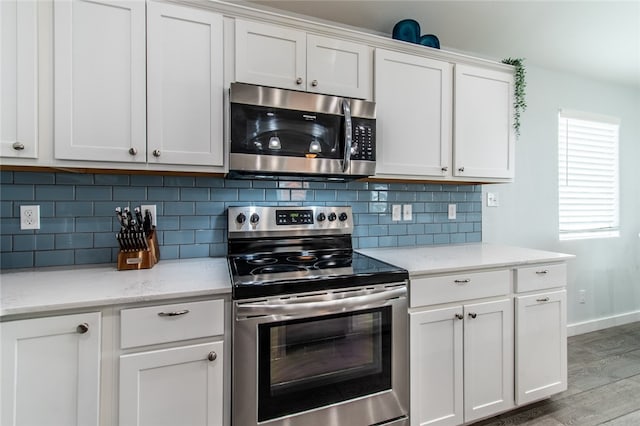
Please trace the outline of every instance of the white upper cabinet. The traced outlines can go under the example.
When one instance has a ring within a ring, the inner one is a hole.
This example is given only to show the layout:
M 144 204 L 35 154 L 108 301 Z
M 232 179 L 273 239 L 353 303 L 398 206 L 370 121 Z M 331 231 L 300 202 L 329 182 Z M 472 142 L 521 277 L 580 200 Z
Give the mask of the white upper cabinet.
M 37 158 L 38 154 L 37 134 L 38 122 L 38 86 L 37 82 L 38 54 L 38 1 L 29 1 L 3 0 L 0 4 L 0 157 Z
M 377 177 L 466 181 L 503 181 L 514 177 L 514 149 L 512 125 L 513 73 L 447 62 L 414 55 L 377 49 L 375 60 L 375 99 L 377 106 Z
M 451 153 L 451 96 L 452 68 L 449 63 L 381 49 L 377 49 L 375 56 L 375 89 L 377 109 L 377 154 L 376 175 L 395 176 L 399 175 L 426 176 L 446 176 L 450 173 Z
M 145 162 L 146 141 L 145 14 L 145 2 L 131 1 L 70 0 L 54 2 L 54 26 L 55 158 L 62 159 L 132 162 Z
M 147 14 L 148 34 L 147 46 L 148 122 L 148 163 L 169 164 L 185 164 L 209 166 L 224 166 L 223 147 L 223 26 L 222 15 L 206 11 L 167 4 L 149 2 Z
M 469 178 L 514 178 L 514 137 L 512 116 L 513 112 L 513 74 L 466 65 L 455 65 L 454 130 L 454 164 L 453 171 L 454 175 Z
M 306 33 L 288 28 L 236 19 L 235 24 L 235 34 L 236 38 L 235 55 L 236 81 L 296 90 L 306 90 Z
M 367 99 L 371 99 L 373 49 L 368 46 L 337 39 L 310 34 L 303 31 L 279 26 L 236 19 L 235 74 L 236 81 L 267 86 L 329 94 L 348 97 Z
M 307 90 L 312 92 L 333 94 L 353 98 L 371 99 L 373 50 L 369 46 L 331 38 L 308 34 L 307 39 Z

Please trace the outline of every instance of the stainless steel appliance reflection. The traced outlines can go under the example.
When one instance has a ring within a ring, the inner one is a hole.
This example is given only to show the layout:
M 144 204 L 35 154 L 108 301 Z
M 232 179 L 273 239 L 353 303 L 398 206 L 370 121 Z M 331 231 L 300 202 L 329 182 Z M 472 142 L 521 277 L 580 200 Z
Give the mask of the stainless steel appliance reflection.
M 406 271 L 354 252 L 351 245 L 352 220 L 350 207 L 244 207 L 229 209 L 229 262 L 233 283 L 233 426 L 267 425 L 274 426 L 342 425 L 357 426 L 406 424 L 408 409 L 408 381 Z

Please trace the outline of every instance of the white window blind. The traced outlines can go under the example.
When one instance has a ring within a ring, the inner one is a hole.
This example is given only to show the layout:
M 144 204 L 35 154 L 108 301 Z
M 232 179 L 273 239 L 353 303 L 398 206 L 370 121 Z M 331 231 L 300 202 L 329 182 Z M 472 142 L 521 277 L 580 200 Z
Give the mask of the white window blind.
M 559 114 L 559 221 L 560 240 L 572 239 L 619 236 L 619 187 L 618 152 L 619 120 L 614 118 L 598 116 L 591 114 L 562 110 Z

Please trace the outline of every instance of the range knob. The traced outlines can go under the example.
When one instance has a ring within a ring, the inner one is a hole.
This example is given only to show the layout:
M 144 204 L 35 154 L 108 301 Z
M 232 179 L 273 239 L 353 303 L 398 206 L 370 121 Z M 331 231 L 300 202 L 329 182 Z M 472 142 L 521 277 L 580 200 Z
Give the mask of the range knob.
M 335 212 L 331 212 L 328 216 L 328 220 L 331 221 L 335 221 L 337 217 Z
M 253 224 L 257 224 L 260 219 L 259 215 L 256 213 L 252 213 L 250 217 L 250 223 Z
M 326 219 L 326 215 L 323 213 L 319 213 L 317 216 L 317 220 L 318 222 L 322 222 Z
M 236 222 L 239 224 L 243 224 L 246 220 L 246 218 L 245 214 L 241 213 L 239 213 L 236 218 Z
M 348 217 L 347 213 L 343 212 L 341 214 L 340 212 L 339 219 L 341 221 L 346 221 Z

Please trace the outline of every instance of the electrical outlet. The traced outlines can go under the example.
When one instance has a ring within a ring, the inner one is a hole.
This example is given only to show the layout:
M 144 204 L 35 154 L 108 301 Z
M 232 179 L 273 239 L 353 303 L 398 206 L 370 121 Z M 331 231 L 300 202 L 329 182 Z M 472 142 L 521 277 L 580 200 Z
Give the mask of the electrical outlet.
M 586 290 L 582 289 L 580 290 L 579 291 L 579 303 L 581 304 L 585 304 L 586 302 Z
M 23 230 L 36 229 L 40 229 L 40 205 L 20 205 L 20 229 Z
M 411 221 L 412 219 L 412 205 L 410 204 L 407 204 L 403 205 L 403 220 L 406 221 Z
M 451 220 L 456 219 L 456 204 L 449 204 L 448 207 L 448 219 Z
M 400 221 L 402 217 L 401 213 L 402 207 L 402 205 L 392 205 L 392 220 L 395 221 Z
M 156 227 L 157 223 L 156 205 L 142 205 L 140 206 L 142 215 L 144 218 L 146 210 L 149 210 L 152 216 L 152 225 Z

